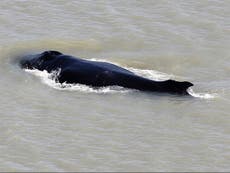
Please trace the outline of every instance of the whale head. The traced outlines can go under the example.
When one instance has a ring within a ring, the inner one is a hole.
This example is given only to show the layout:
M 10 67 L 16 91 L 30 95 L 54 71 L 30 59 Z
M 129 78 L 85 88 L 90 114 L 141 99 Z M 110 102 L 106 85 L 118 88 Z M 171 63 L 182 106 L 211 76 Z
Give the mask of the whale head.
M 63 54 L 57 51 L 49 50 L 51 51 L 45 51 L 39 54 L 34 55 L 30 55 L 26 56 L 21 59 L 20 64 L 21 68 L 26 69 L 35 69 L 42 70 L 46 69 L 48 65 L 49 65 L 52 60 L 54 60 L 61 55 Z

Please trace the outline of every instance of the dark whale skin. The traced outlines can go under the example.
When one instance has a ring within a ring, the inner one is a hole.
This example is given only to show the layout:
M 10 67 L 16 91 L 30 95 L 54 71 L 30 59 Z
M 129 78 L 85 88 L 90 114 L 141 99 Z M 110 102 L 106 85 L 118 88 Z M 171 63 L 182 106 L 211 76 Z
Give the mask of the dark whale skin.
M 82 84 L 94 87 L 114 86 L 114 85 L 143 91 L 156 92 L 175 94 L 182 95 L 188 95 L 187 89 L 194 85 L 187 81 L 180 82 L 175 80 L 157 81 L 151 80 L 137 75 L 130 71 L 118 66 L 111 63 L 104 62 L 92 61 L 74 57 L 69 55 L 65 55 L 57 51 L 47 51 L 36 55 L 32 55 L 25 57 L 20 60 L 20 64 L 21 68 L 28 69 L 46 70 L 49 73 L 56 70 L 61 70 L 56 80 L 61 83 Z

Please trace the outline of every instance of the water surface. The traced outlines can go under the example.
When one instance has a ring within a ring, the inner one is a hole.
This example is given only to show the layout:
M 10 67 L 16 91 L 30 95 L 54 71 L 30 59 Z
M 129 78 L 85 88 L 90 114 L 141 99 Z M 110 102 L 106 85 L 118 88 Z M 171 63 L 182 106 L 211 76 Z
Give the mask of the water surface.
M 0 171 L 7 171 L 230 171 L 230 120 L 229 116 L 230 108 L 230 67 L 230 1 L 226 0 L 220 1 L 172 1 L 165 0 L 123 1 L 119 0 L 111 1 L 80 1 L 48 0 L 44 1 L 14 0 L 2 0 L 0 7 L 0 32 L 1 36 L 0 45 L 0 90 L 1 94 L 0 105 Z M 21 70 L 18 66 L 16 57 L 23 54 L 37 53 L 51 49 L 83 58 L 95 60 L 101 60 L 118 64 L 143 76 L 158 80 L 170 78 L 178 80 L 188 80 L 196 85 L 192 87 L 194 98 L 141 92 L 117 87 L 109 87 L 96 90 L 85 86 L 77 85 L 62 89 L 50 79 L 47 73 L 34 71 L 30 72 Z

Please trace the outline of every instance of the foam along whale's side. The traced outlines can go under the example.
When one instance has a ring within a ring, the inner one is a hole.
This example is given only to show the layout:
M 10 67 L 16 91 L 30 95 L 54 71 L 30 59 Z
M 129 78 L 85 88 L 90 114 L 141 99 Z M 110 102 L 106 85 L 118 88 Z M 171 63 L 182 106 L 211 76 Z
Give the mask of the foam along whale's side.
M 40 54 L 32 55 L 25 57 L 20 60 L 20 66 L 25 69 L 36 69 L 41 71 L 45 70 L 49 73 L 56 70 L 61 70 L 56 79 L 59 83 L 68 83 L 83 84 L 88 85 L 94 87 L 100 87 L 117 85 L 118 86 L 144 91 L 157 92 L 161 92 L 175 94 L 184 95 L 188 95 L 187 89 L 194 85 L 187 81 L 180 82 L 175 80 L 157 81 L 152 80 L 139 76 L 128 70 L 118 66 L 111 63 L 94 61 L 87 60 L 74 57 L 69 55 L 65 55 L 57 51 L 46 51 Z

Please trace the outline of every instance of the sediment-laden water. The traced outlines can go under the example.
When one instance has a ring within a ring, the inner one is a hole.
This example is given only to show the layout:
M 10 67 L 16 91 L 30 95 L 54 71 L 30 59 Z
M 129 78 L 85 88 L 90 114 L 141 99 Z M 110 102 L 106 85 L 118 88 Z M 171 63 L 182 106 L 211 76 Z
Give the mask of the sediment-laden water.
M 2 0 L 0 6 L 0 91 L 1 95 L 0 104 L 0 171 L 230 171 L 230 75 L 230 1 L 226 0 L 194 1 L 159 0 L 129 1 L 105 1 L 99 0 L 95 1 L 51 0 L 38 1 L 30 0 Z M 18 56 L 33 53 L 39 53 L 45 50 L 55 50 L 78 57 L 115 63 L 142 76 L 157 80 L 173 79 L 190 81 L 195 84 L 189 91 L 194 97 L 181 97 L 169 95 L 136 91 L 114 86 L 96 89 L 81 85 L 66 85 L 64 88 L 52 80 L 52 74 L 33 70 L 21 70 L 18 65 Z

